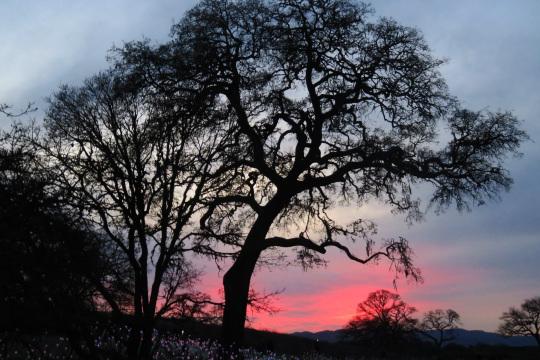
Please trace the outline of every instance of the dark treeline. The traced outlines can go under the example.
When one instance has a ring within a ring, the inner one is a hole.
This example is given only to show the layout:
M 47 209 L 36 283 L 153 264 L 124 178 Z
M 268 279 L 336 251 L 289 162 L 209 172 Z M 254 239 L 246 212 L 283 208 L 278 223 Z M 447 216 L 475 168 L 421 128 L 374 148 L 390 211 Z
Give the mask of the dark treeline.
M 51 96 L 42 126 L 18 124 L 3 135 L 0 152 L 2 271 L 2 330 L 8 333 L 51 331 L 66 335 L 78 356 L 92 359 L 105 358 L 151 359 L 160 347 L 156 329 L 162 318 L 189 317 L 222 325 L 222 342 L 233 349 L 242 344 L 248 305 L 257 310 L 272 310 L 268 294 L 259 294 L 251 288 L 251 278 L 257 266 L 301 265 L 305 269 L 324 264 L 326 249 L 338 248 L 348 260 L 361 264 L 381 260 L 388 261 L 395 273 L 419 282 L 421 274 L 414 264 L 408 241 L 400 236 L 377 242 L 377 225 L 363 218 L 344 225 L 330 210 L 345 204 L 360 206 L 378 199 L 411 222 L 422 218 L 420 202 L 413 192 L 415 183 L 428 183 L 433 190 L 430 203 L 437 212 L 454 205 L 461 210 L 486 202 L 510 187 L 512 180 L 502 161 L 517 152 L 526 137 L 513 113 L 465 110 L 449 92 L 438 68 L 444 62 L 434 57 L 419 31 L 388 19 L 374 19 L 371 6 L 347 0 L 202 0 L 172 27 L 170 40 L 162 45 L 139 40 L 112 50 L 111 66 L 78 86 L 62 86 Z M 224 299 L 214 299 L 196 290 L 200 272 L 192 265 L 193 256 L 207 256 L 224 268 L 223 287 Z M 109 325 L 87 326 L 100 313 L 101 321 L 127 327 L 117 350 L 97 346 L 95 340 Z
M 358 304 L 357 313 L 342 330 L 336 332 L 339 336 L 340 343 L 348 347 L 348 354 L 361 353 L 365 356 L 376 358 L 442 358 L 449 359 L 458 358 L 471 359 L 482 357 L 498 359 L 509 358 L 533 358 L 538 355 L 538 349 L 534 349 L 531 344 L 528 348 L 519 349 L 500 346 L 477 345 L 467 347 L 459 345 L 457 334 L 458 328 L 461 324 L 461 316 L 453 309 L 437 309 L 427 311 L 418 319 L 416 308 L 406 303 L 398 294 L 385 290 L 379 290 L 369 294 L 366 299 Z M 537 303 L 538 298 L 525 300 L 520 311 L 514 308 L 500 316 L 502 321 L 498 334 L 505 336 L 519 335 L 530 336 L 536 340 L 538 330 L 540 308 Z

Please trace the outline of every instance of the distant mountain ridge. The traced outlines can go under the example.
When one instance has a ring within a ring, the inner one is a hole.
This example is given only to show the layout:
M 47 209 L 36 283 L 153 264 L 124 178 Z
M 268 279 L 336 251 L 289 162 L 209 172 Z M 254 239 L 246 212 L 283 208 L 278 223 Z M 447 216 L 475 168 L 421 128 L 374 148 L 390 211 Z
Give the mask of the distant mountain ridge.
M 522 336 L 504 337 L 498 334 L 479 330 L 475 330 L 455 329 L 453 333 L 455 340 L 448 342 L 463 346 L 488 345 L 500 345 L 513 347 L 536 346 L 536 342 L 532 337 Z M 304 331 L 302 332 L 295 332 L 291 334 L 297 336 L 310 339 L 323 341 L 331 343 L 335 343 L 340 340 L 341 330 L 325 330 L 327 331 L 313 332 Z

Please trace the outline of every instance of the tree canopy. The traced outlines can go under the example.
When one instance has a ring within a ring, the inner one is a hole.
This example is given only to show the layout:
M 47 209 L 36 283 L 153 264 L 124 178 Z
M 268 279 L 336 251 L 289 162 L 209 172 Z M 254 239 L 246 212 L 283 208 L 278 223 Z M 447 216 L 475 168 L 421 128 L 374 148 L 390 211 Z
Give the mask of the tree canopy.
M 381 349 L 399 346 L 409 340 L 414 339 L 417 320 L 412 317 L 417 309 L 404 302 L 398 294 L 390 292 L 386 290 L 379 290 L 369 294 L 366 300 L 358 304 L 355 317 L 349 322 L 345 328 L 345 333 L 347 338 L 365 345 L 369 345 L 377 349 Z
M 449 309 L 445 310 L 441 309 L 434 309 L 436 310 L 431 310 L 425 313 L 422 320 L 419 325 L 419 329 L 424 335 L 435 343 L 438 347 L 442 347 L 444 343 L 454 339 L 452 332 L 460 323 L 460 315 L 455 310 Z
M 146 359 L 151 356 L 153 331 L 158 319 L 168 314 L 185 313 L 187 302 L 203 301 L 206 297 L 194 292 L 193 286 L 198 274 L 185 253 L 202 250 L 192 225 L 194 215 L 202 206 L 200 200 L 208 190 L 204 179 L 216 156 L 216 149 L 226 138 L 219 129 L 204 131 L 206 122 L 214 117 L 206 113 L 210 105 L 198 108 L 183 97 L 172 98 L 156 91 L 154 87 L 126 74 L 120 69 L 112 68 L 86 80 L 83 85 L 74 87 L 62 86 L 51 99 L 44 123 L 45 132 L 33 142 L 44 160 L 44 166 L 54 174 L 52 186 L 64 190 L 64 206 L 77 212 L 95 229 L 99 229 L 103 235 L 102 241 L 108 244 L 127 265 L 129 303 L 119 303 L 102 288 L 104 300 L 115 314 L 132 314 L 134 320 L 126 352 L 129 359 Z
M 169 43 L 156 46 L 144 41 L 128 44 L 117 52 L 117 66 L 165 94 L 192 94 L 195 103 L 210 101 L 220 126 L 226 125 L 231 141 L 223 149 L 223 157 L 213 165 L 207 184 L 215 184 L 212 196 L 204 200 L 206 207 L 199 225 L 210 245 L 215 241 L 229 247 L 235 262 L 224 276 L 225 300 L 224 335 L 227 342 L 239 342 L 242 338 L 251 275 L 258 263 L 272 257 L 278 248 L 297 248 L 297 261 L 306 267 L 322 263 L 321 255 L 331 246 L 340 250 L 351 260 L 362 263 L 388 258 L 397 270 L 414 279 L 419 279 L 418 269 L 413 265 L 408 242 L 400 236 L 375 246 L 375 225 L 365 218 L 345 224 L 332 217 L 330 210 L 345 203 L 363 206 L 376 199 L 385 202 L 396 212 L 405 214 L 410 222 L 423 216 L 419 200 L 414 191 L 417 184 L 430 184 L 432 191 L 430 203 L 439 211 L 453 204 L 459 209 L 467 209 L 493 198 L 513 183 L 502 161 L 510 154 L 515 154 L 526 136 L 514 115 L 508 112 L 475 111 L 462 108 L 458 100 L 451 95 L 438 69 L 443 61 L 434 57 L 420 32 L 388 18 L 373 19 L 371 6 L 347 0 L 300 0 L 246 1 L 203 0 L 174 25 Z M 364 243 L 362 255 L 348 245 L 355 241 Z
M 500 317 L 502 322 L 498 330 L 500 334 L 507 336 L 532 336 L 540 347 L 540 296 L 525 300 L 519 308 L 512 307 Z

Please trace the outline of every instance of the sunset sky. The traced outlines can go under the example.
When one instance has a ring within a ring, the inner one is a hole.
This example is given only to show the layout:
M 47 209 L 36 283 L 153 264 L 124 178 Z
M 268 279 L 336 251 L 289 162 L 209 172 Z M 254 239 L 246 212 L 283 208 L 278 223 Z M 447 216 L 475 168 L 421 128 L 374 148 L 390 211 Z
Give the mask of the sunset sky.
M 449 60 L 441 69 L 453 94 L 470 109 L 511 110 L 522 121 L 532 140 L 522 147 L 523 157 L 506 162 L 516 182 L 511 191 L 502 195 L 500 202 L 489 203 L 466 214 L 451 210 L 438 216 L 428 211 L 424 220 L 411 226 L 406 225 L 402 217 L 391 215 L 384 204 L 373 203 L 369 207 L 340 209 L 342 219 L 359 215 L 378 222 L 380 238 L 405 236 L 415 251 L 416 264 L 422 269 L 425 281 L 421 285 L 398 281 L 398 290 L 406 302 L 417 307 L 420 313 L 433 308 L 453 308 L 461 314 L 464 328 L 495 331 L 500 314 L 512 305 L 519 305 L 523 299 L 540 295 L 540 43 L 540 0 L 505 1 L 501 0 L 380 0 L 371 2 L 378 16 L 393 17 L 403 24 L 419 28 L 437 57 Z M 44 100 L 61 84 L 79 84 L 85 78 L 107 66 L 105 58 L 111 45 L 146 37 L 157 42 L 166 40 L 171 24 L 197 1 L 163 0 L 1 0 L 0 5 L 0 103 L 9 103 L 21 108 L 30 100 L 44 110 Z M 372 291 L 382 288 L 392 290 L 393 273 L 389 272 L 387 263 L 365 266 L 350 262 L 335 250 L 328 253 L 328 267 L 305 272 L 299 267 L 261 269 L 254 277 L 255 289 L 262 291 L 285 290 L 274 302 L 281 311 L 272 317 L 255 314 L 254 327 L 283 331 L 338 329 L 355 313 L 356 305 Z M 199 262 L 205 266 L 204 290 L 215 293 L 221 281 L 213 266 Z M 9 126 L 9 120 L 0 120 L 0 127 Z M 42 113 L 38 111 L 34 116 L 39 119 Z

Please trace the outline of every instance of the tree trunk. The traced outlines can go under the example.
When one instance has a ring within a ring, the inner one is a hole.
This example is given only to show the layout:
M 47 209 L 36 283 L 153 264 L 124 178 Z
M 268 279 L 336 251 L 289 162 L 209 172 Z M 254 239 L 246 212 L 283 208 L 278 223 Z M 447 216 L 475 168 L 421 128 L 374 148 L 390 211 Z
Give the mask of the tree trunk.
M 223 281 L 225 296 L 225 304 L 223 316 L 222 333 L 222 339 L 225 345 L 236 347 L 243 345 L 244 330 L 250 285 L 251 278 L 260 255 L 264 249 L 264 241 L 273 221 L 279 213 L 286 205 L 293 193 L 291 188 L 287 191 L 279 191 L 265 207 L 265 211 L 259 214 L 256 221 L 252 226 L 248 234 L 238 257 L 234 263 L 224 276 Z
M 137 323 L 137 319 L 134 319 L 134 323 L 132 325 L 130 332 L 129 338 L 127 344 L 127 355 L 128 359 L 137 359 L 138 357 L 138 351 L 140 346 L 141 340 L 141 335 L 138 324 Z
M 232 267 L 228 270 L 223 279 L 224 290 L 225 294 L 225 304 L 223 316 L 222 333 L 222 338 L 225 345 L 236 347 L 243 344 L 244 330 L 251 277 L 260 254 L 260 251 L 247 251 L 241 253 L 239 257 Z
M 136 360 L 140 359 L 140 353 L 143 337 L 143 332 L 145 320 L 144 319 L 144 314 L 141 296 L 142 292 L 140 289 L 140 278 L 136 275 L 135 284 L 134 307 L 134 313 L 132 319 L 130 333 L 127 343 L 127 358 L 131 360 L 131 359 Z
M 143 323 L 142 336 L 139 354 L 139 360 L 151 360 L 152 358 L 153 337 L 154 323 L 152 318 L 146 318 Z
M 134 323 L 132 325 L 127 346 L 127 358 L 135 360 L 149 360 L 152 358 L 153 336 L 154 322 L 150 319 L 141 318 L 139 319 L 134 319 Z

